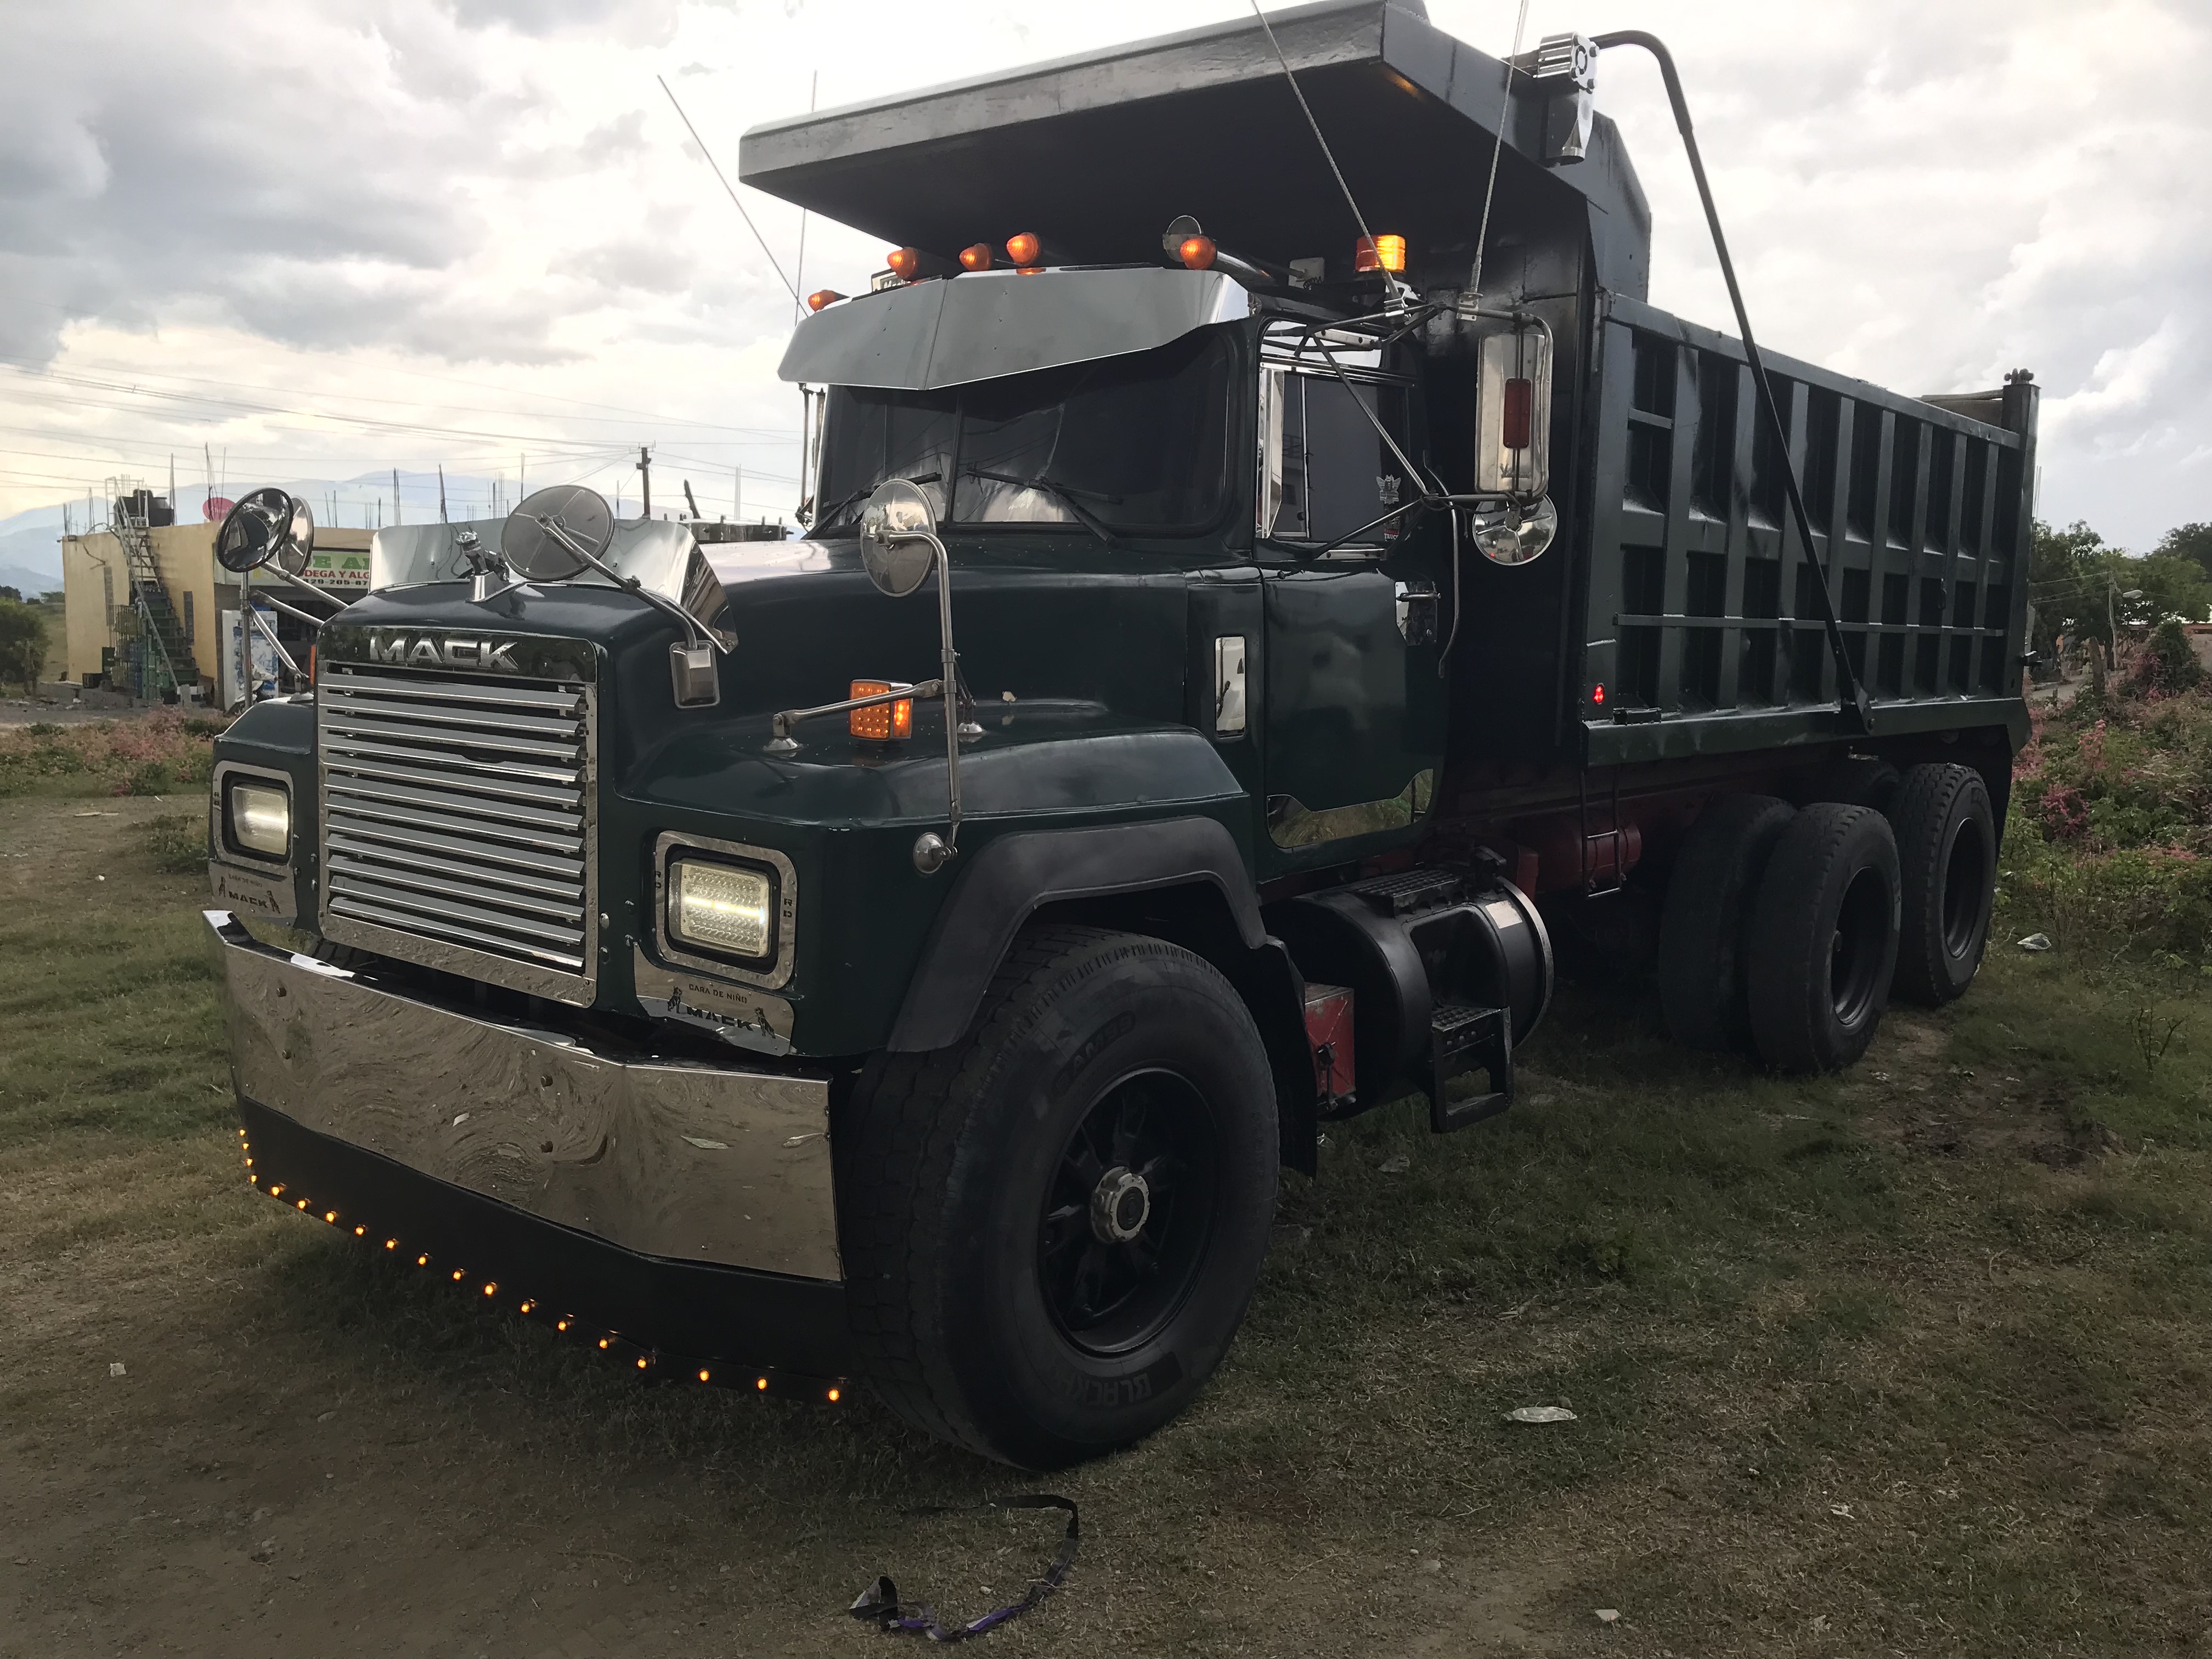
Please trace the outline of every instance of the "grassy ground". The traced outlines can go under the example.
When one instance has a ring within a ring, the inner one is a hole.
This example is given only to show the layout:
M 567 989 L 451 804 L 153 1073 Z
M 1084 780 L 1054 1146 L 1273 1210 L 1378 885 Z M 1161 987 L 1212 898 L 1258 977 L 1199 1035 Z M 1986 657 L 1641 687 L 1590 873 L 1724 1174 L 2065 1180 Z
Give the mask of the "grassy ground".
M 1869 1059 L 1838 1079 L 1785 1083 L 1668 1047 L 1644 989 L 1574 987 L 1528 1051 L 1523 1103 L 1501 1121 L 1437 1140 L 1403 1107 L 1334 1130 L 1317 1182 L 1289 1177 L 1274 1251 L 1243 1338 L 1197 1410 L 1133 1451 L 1050 1481 L 1084 1505 L 1085 1544 L 1067 1589 L 988 1642 L 1000 1653 L 1830 1655 L 2212 1653 L 2212 1012 L 2193 967 L 2077 940 L 2033 955 L 2008 944 L 2033 917 L 2012 917 L 1973 994 L 1939 1015 L 1894 1011 Z M 240 1179 L 194 876 L 164 870 L 190 843 L 197 799 L 71 793 L 128 783 L 139 762 L 18 775 L 0 813 L 0 1653 L 831 1654 L 876 1644 L 841 1608 L 878 1571 L 962 1615 L 1010 1598 L 1052 1553 L 1054 1518 L 921 1512 L 1031 1484 L 913 1437 L 865 1398 L 831 1411 L 681 1388 L 650 1389 L 256 1198 Z M 1566 1404 L 1577 1421 L 1531 1428 L 1501 1420 L 1524 1404 Z

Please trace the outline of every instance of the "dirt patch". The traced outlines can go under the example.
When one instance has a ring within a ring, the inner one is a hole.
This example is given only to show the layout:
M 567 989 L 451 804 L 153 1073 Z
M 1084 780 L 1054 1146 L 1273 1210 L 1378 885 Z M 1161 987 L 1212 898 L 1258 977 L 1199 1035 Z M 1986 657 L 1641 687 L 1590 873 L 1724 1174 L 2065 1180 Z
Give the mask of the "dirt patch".
M 1838 1092 L 1857 1107 L 1856 1127 L 1870 1139 L 1919 1156 L 1950 1159 L 2021 1158 L 2053 1169 L 2071 1168 L 2112 1152 L 2126 1150 L 2118 1135 L 2102 1123 L 2077 1116 L 2074 1091 L 2051 1080 L 1951 1063 L 1949 1035 L 1930 1018 L 1893 1010 L 1887 1017 L 1876 1044 Z

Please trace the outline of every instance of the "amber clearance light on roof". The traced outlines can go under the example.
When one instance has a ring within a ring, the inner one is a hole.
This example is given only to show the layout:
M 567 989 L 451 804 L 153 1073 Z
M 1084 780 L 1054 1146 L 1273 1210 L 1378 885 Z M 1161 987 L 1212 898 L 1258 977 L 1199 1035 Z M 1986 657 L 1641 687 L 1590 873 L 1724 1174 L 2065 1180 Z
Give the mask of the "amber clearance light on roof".
M 811 312 L 818 312 L 829 306 L 842 300 L 847 296 L 835 290 L 824 289 L 817 291 L 808 296 L 805 301 Z
M 987 243 L 978 243 L 962 249 L 958 257 L 959 262 L 964 270 L 973 272 L 987 270 L 992 267 L 994 257 L 991 246 Z
M 1194 234 L 1182 239 L 1177 251 L 1180 260 L 1186 268 L 1195 270 L 1208 270 L 1213 265 L 1218 251 L 1212 239 L 1201 234 Z
M 1403 236 L 1386 234 L 1371 238 L 1363 237 L 1357 241 L 1355 251 L 1355 271 L 1361 273 L 1385 270 L 1401 274 L 1406 267 L 1407 245 Z
M 890 269 L 904 279 L 914 280 L 920 272 L 921 255 L 917 249 L 911 247 L 902 247 L 890 251 L 886 257 L 886 263 Z
M 1010 237 L 1005 244 L 1006 252 L 1015 266 L 1024 271 L 1033 271 L 1038 268 L 1042 252 L 1041 240 L 1034 233 L 1023 232 Z

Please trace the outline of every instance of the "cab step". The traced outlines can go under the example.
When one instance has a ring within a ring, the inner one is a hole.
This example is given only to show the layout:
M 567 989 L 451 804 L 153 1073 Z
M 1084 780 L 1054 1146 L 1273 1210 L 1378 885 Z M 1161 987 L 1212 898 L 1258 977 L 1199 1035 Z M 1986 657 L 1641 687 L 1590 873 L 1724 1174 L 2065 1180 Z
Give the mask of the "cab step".
M 1504 1008 L 1449 1003 L 1438 1006 L 1431 1021 L 1431 1060 L 1427 1090 L 1431 1102 L 1430 1123 L 1433 1133 L 1443 1133 L 1463 1128 L 1503 1112 L 1512 1100 L 1511 1022 Z M 1449 1099 L 1449 1081 L 1477 1069 L 1487 1072 L 1490 1091 Z

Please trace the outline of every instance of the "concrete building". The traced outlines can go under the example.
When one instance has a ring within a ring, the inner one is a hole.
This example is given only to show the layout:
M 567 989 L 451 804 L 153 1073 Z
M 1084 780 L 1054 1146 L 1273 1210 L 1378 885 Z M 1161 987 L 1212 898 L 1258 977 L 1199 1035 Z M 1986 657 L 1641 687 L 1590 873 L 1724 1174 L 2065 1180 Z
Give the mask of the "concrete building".
M 215 524 L 153 525 L 144 530 L 173 626 L 163 638 L 190 660 L 177 665 L 179 682 L 197 682 L 203 702 L 213 706 L 243 681 L 235 663 L 228 677 L 222 668 L 243 590 L 240 579 L 214 561 Z M 128 550 L 112 531 L 62 538 L 67 676 L 82 687 L 111 684 L 123 690 L 129 642 L 144 633 L 143 613 L 134 607 Z M 332 593 L 349 597 L 368 592 L 369 530 L 317 529 L 315 558 L 307 579 Z M 301 647 L 294 653 L 304 663 L 305 634 L 284 618 L 277 625 L 289 649 L 297 635 Z M 286 585 L 258 573 L 252 585 L 284 597 Z

